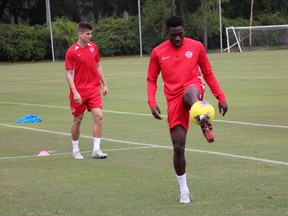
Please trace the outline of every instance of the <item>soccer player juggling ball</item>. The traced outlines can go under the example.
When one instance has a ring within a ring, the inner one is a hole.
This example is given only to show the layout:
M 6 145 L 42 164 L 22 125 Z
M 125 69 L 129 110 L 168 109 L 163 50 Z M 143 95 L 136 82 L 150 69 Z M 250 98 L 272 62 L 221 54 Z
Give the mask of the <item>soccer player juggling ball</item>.
M 78 41 L 69 48 L 66 53 L 65 65 L 66 71 L 66 78 L 70 88 L 70 104 L 73 120 L 71 131 L 72 143 L 72 155 L 74 159 L 84 159 L 80 152 L 78 144 L 80 136 L 80 127 L 84 114 L 85 110 L 91 111 L 94 122 L 92 131 L 93 137 L 93 145 L 92 158 L 106 158 L 107 154 L 103 153 L 100 149 L 100 144 L 102 133 L 102 120 L 103 116 L 102 109 L 101 82 L 103 86 L 103 95 L 108 95 L 108 86 L 105 80 L 103 70 L 100 64 L 100 56 L 98 48 L 96 44 L 91 42 L 93 27 L 89 24 L 84 22 L 80 22 L 77 29 L 78 33 Z
M 169 39 L 165 41 L 153 49 L 151 55 L 147 75 L 147 87 L 148 103 L 152 113 L 155 118 L 161 120 L 161 111 L 156 102 L 157 80 L 161 71 L 162 78 L 164 85 L 164 92 L 167 103 L 167 112 L 169 129 L 174 151 L 173 160 L 174 167 L 180 188 L 180 203 L 190 203 L 190 194 L 186 179 L 186 162 L 184 153 L 187 133 L 189 124 L 189 111 L 194 103 L 203 99 L 203 95 L 205 90 L 205 85 L 202 76 L 210 88 L 213 94 L 218 101 L 219 112 L 224 116 L 228 108 L 225 96 L 220 87 L 218 82 L 215 77 L 203 45 L 199 42 L 184 36 L 184 28 L 183 19 L 178 16 L 172 16 L 166 20 L 166 28 Z M 208 142 L 214 142 L 214 137 L 211 122 L 207 119 L 203 118 L 200 122 L 203 133 Z

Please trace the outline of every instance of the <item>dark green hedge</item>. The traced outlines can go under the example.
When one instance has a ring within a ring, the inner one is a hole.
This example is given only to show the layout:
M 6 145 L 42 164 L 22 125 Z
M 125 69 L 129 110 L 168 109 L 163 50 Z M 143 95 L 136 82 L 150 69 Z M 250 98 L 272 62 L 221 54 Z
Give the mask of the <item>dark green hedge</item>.
M 50 37 L 49 28 L 45 25 L 26 26 L 22 25 L 4 24 L 0 24 L 0 61 L 32 61 L 50 59 L 52 58 Z M 99 21 L 96 23 L 92 23 L 94 30 L 92 41 L 96 43 L 100 50 L 101 56 L 135 55 L 139 54 L 139 39 L 138 18 L 135 16 L 131 16 L 127 19 L 110 17 Z M 52 26 L 53 28 L 54 49 L 55 59 L 64 59 L 66 51 L 73 43 L 77 41 L 77 34 L 76 30 L 77 24 L 65 17 L 54 19 Z M 166 15 L 161 18 L 156 12 L 150 14 L 151 10 L 147 10 L 150 12 L 145 17 L 142 24 L 143 46 L 143 54 L 149 54 L 153 47 L 166 39 L 165 28 L 165 19 Z M 197 40 L 203 41 L 203 22 L 196 14 L 192 14 L 186 17 L 186 36 L 191 37 Z M 208 43 L 208 49 L 212 49 L 219 48 L 219 40 L 218 19 L 216 16 L 213 22 L 210 23 Z M 273 17 L 263 14 L 254 20 L 254 25 L 268 25 L 272 23 L 284 23 L 285 19 L 276 14 Z M 232 20 L 223 19 L 223 35 L 225 35 L 225 27 L 233 25 L 236 26 L 249 25 L 249 20 L 240 19 Z M 225 39 L 223 44 L 225 47 Z
M 128 20 L 117 18 L 110 17 L 112 18 L 107 18 L 98 22 L 94 24 L 93 29 L 94 27 L 94 32 L 92 40 L 99 46 L 100 52 L 102 56 L 111 56 L 128 55 L 139 54 L 139 45 L 138 22 L 138 17 L 131 17 L 130 16 Z
M 0 61 L 10 61 L 37 60 L 41 60 L 45 59 L 47 52 L 48 44 L 47 46 L 48 33 L 47 29 L 37 25 L 35 26 L 22 26 L 16 25 L 0 24 Z
M 39 26 L 41 25 L 29 26 L 6 24 L 0 24 L 0 61 L 9 61 L 13 62 L 18 61 L 31 61 L 48 59 L 52 59 L 52 55 L 49 29 L 47 25 Z M 96 43 L 99 47 L 101 55 L 102 56 L 130 55 L 139 53 L 139 43 L 138 34 L 137 17 L 131 17 L 127 20 L 119 18 L 108 18 L 93 24 L 94 30 L 92 41 Z M 66 51 L 73 43 L 77 41 L 77 31 L 76 33 L 77 23 L 71 22 L 68 18 L 62 17 L 55 20 L 52 25 L 53 31 L 53 40 L 55 59 L 64 59 Z

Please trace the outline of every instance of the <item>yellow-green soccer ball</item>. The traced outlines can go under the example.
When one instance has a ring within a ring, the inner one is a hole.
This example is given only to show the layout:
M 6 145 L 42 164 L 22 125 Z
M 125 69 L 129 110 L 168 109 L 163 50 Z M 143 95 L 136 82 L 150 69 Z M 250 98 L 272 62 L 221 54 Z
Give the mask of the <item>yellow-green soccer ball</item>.
M 199 125 L 200 119 L 202 119 L 204 117 L 208 118 L 210 122 L 212 122 L 214 118 L 215 114 L 215 111 L 213 106 L 207 101 L 199 101 L 195 103 L 194 103 L 191 108 L 190 113 L 190 118 L 194 123 Z

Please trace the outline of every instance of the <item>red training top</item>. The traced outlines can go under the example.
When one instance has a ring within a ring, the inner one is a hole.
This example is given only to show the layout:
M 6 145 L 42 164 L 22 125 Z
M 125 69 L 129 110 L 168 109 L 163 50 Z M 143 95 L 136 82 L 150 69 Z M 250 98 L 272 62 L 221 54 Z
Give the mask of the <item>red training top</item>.
M 95 89 L 100 89 L 101 85 L 97 67 L 96 63 L 100 62 L 100 56 L 98 48 L 96 44 L 89 42 L 85 48 L 80 47 L 76 42 L 66 51 L 65 68 L 68 70 L 73 70 L 73 76 L 74 84 L 77 90 L 80 94 L 91 91 L 95 91 Z
M 206 54 L 204 46 L 198 41 L 185 37 L 182 42 L 181 46 L 177 47 L 168 40 L 154 48 L 151 54 L 149 66 L 147 74 L 147 83 L 148 103 L 151 109 L 157 104 L 156 99 L 157 83 L 157 79 L 161 70 L 162 77 L 164 84 L 164 92 L 168 103 L 180 96 L 183 97 L 183 93 L 186 88 L 192 84 L 204 85 L 201 75 L 201 72 L 206 82 L 209 86 L 214 96 L 217 98 L 218 102 L 226 102 L 225 96 L 221 89 L 219 84 L 213 73 L 211 65 Z

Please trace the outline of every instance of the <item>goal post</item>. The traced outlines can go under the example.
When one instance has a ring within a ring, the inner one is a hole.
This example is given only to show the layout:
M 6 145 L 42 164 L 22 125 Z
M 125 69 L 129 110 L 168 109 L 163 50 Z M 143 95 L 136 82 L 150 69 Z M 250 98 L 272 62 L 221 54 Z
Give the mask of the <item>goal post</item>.
M 285 44 L 288 48 L 288 25 L 268 25 L 266 26 L 251 26 L 233 27 L 235 26 L 226 27 L 227 47 L 224 51 L 231 52 L 232 48 L 238 50 L 242 52 L 246 50 L 255 50 L 264 49 L 268 47 L 285 46 Z

